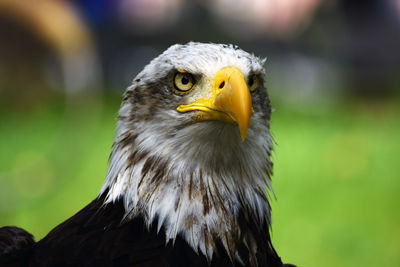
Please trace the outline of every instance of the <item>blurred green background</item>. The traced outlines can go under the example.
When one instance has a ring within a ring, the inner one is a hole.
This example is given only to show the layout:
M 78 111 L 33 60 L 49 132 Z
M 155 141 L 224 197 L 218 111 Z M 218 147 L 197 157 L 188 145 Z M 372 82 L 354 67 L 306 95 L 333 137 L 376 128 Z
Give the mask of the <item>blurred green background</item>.
M 398 1 L 366 1 L 361 5 L 353 1 L 333 1 L 329 4 L 315 0 L 289 1 L 209 1 L 149 1 L 131 0 L 109 1 L 58 1 L 42 0 L 33 8 L 22 1 L 0 0 L 0 226 L 16 225 L 30 231 L 38 241 L 58 224 L 71 216 L 97 196 L 105 177 L 122 93 L 137 73 L 155 56 L 174 43 L 185 43 L 189 40 L 237 44 L 246 50 L 267 58 L 267 86 L 275 109 L 270 127 L 275 141 L 273 186 L 277 199 L 272 200 L 273 215 L 272 236 L 277 250 L 284 261 L 301 266 L 400 266 L 400 163 L 400 75 L 400 5 Z

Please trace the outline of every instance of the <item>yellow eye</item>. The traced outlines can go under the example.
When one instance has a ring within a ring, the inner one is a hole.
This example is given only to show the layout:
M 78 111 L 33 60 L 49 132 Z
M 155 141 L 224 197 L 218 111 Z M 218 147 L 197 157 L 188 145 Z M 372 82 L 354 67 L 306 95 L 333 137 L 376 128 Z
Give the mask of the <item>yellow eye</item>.
M 248 83 L 248 88 L 249 86 L 250 93 L 255 93 L 255 92 L 258 87 L 258 77 L 255 75 L 251 75 L 253 76 L 250 76 L 247 83 Z
M 189 73 L 177 72 L 174 77 L 173 83 L 175 88 L 178 92 L 179 93 L 185 93 L 189 91 L 193 86 L 195 82 L 195 80 L 192 74 Z

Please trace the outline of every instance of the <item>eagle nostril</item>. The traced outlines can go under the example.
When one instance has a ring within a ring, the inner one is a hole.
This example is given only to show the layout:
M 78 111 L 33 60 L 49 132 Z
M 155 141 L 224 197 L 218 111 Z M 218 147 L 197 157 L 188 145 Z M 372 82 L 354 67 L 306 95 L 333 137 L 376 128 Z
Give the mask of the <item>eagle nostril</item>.
M 220 85 L 219 86 L 219 87 L 221 90 L 224 86 L 225 85 L 225 81 L 222 81 Z

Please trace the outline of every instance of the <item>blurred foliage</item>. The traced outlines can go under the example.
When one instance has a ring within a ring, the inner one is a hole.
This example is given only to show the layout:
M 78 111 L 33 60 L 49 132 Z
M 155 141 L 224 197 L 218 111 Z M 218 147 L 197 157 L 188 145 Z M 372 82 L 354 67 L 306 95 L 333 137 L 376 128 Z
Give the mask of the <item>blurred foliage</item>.
M 398 207 L 400 186 L 399 176 L 400 168 L 398 161 L 400 154 L 400 105 L 394 99 L 382 102 L 354 100 L 337 105 L 316 109 L 312 106 L 295 107 L 274 102 L 275 111 L 272 120 L 272 132 L 276 142 L 273 158 L 275 168 L 273 183 L 277 200 L 272 200 L 273 212 L 272 236 L 277 250 L 285 261 L 303 266 L 400 266 L 400 252 L 398 243 L 400 239 L 400 212 Z M 0 108 L 0 225 L 17 225 L 30 231 L 38 240 L 59 223 L 71 216 L 97 196 L 105 177 L 108 157 L 113 140 L 117 112 L 121 97 L 110 95 L 103 97 L 92 97 L 79 101 L 62 99 L 24 111 Z
M 392 102 L 370 102 L 351 101 L 346 104 L 328 108 L 316 114 L 312 106 L 307 110 L 293 112 L 287 107 L 278 107 L 272 122 L 272 129 L 277 143 L 274 156 L 275 167 L 274 186 L 278 200 L 273 202 L 273 236 L 277 244 L 277 249 L 285 260 L 304 266 L 398 266 L 400 262 L 400 248 L 398 243 L 400 239 L 400 212 L 398 207 L 400 184 L 399 179 L 400 167 L 397 163 L 400 155 L 400 106 Z

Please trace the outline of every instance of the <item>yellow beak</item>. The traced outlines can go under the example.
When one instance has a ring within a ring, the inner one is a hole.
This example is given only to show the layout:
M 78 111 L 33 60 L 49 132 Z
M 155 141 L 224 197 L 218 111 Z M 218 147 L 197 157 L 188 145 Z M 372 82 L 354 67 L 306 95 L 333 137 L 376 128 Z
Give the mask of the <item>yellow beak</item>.
M 177 107 L 177 111 L 180 112 L 199 111 L 196 118 L 197 121 L 214 120 L 218 120 L 230 123 L 238 124 L 242 140 L 245 140 L 251 117 L 252 111 L 252 107 L 251 96 L 243 73 L 237 67 L 225 67 L 216 74 L 214 86 L 212 89 L 213 95 L 211 99 L 202 98 L 188 105 L 181 105 Z

